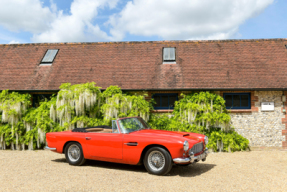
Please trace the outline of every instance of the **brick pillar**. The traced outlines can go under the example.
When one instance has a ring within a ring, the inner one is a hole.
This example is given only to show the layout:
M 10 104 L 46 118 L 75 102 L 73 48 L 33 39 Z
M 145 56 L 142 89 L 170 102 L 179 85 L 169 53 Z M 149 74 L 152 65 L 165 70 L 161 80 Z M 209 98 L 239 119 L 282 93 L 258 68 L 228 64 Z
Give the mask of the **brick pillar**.
M 287 149 L 287 115 L 286 112 L 284 118 L 282 118 L 282 123 L 285 124 L 285 128 L 286 129 L 282 130 L 282 135 L 285 136 L 285 141 L 282 142 L 282 147 L 283 149 Z M 285 109 L 286 111 L 287 109 L 287 102 L 284 103 Z M 287 96 L 287 91 L 283 91 L 283 94 Z M 283 111 L 283 106 L 282 109 Z

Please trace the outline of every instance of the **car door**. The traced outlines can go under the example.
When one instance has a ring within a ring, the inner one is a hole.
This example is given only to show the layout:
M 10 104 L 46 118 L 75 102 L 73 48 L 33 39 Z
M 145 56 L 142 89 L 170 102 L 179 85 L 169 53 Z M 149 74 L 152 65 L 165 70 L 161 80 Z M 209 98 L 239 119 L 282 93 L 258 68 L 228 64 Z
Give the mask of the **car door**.
M 119 131 L 115 121 L 114 123 L 113 121 L 113 130 L 115 127 L 118 131 L 111 133 L 91 132 L 86 133 L 86 143 L 88 151 L 89 154 L 91 158 L 96 157 L 104 158 L 117 159 L 122 159 L 123 156 L 122 151 L 123 136 Z
M 143 137 L 139 137 L 134 135 L 133 133 L 128 133 L 130 134 L 123 134 L 123 160 L 125 163 L 132 164 L 136 164 L 139 162 L 143 149 L 145 146 L 145 142 Z

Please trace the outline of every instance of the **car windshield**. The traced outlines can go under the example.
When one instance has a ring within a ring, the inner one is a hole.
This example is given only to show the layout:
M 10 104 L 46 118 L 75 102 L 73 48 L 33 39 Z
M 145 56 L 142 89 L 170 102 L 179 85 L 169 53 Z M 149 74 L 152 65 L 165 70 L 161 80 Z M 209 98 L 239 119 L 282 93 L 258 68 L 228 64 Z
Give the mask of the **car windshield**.
M 134 117 L 132 118 L 128 118 L 119 120 L 119 122 L 120 128 L 122 133 L 128 133 L 136 131 L 143 129 L 149 128 L 148 124 L 141 118 L 139 117 Z

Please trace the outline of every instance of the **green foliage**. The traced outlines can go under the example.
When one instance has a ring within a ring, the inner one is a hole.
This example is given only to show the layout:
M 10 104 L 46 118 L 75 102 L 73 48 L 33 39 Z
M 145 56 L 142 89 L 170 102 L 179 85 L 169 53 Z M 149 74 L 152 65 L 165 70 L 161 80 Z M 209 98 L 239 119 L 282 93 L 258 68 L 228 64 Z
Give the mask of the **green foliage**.
M 103 92 L 102 96 L 105 98 L 108 98 L 113 97 L 113 96 L 118 94 L 121 95 L 122 95 L 122 90 L 117 86 L 110 86 Z
M 119 87 L 115 86 L 111 86 L 105 90 L 102 95 L 103 97 L 104 103 L 101 107 L 101 111 L 103 114 L 105 123 L 111 124 L 111 120 L 123 117 L 140 116 L 145 120 L 148 121 L 149 119 L 149 114 L 151 109 L 153 109 L 151 104 L 147 101 L 146 101 L 144 97 L 146 95 L 131 95 L 123 94 Z
M 169 126 L 171 122 L 171 120 L 167 115 L 151 114 L 150 117 L 150 119 L 148 123 L 149 124 L 151 128 L 162 130 L 169 130 Z
M 29 108 L 26 114 L 23 118 L 23 123 L 26 128 L 27 134 L 25 137 L 25 144 L 31 143 L 30 144 L 29 149 L 33 149 L 34 148 L 34 144 L 38 144 L 37 145 L 38 148 L 42 147 L 45 143 L 45 133 L 51 132 L 54 131 L 61 131 L 64 129 L 59 126 L 59 124 L 52 119 L 51 120 L 50 113 L 50 109 L 52 105 L 55 105 L 56 101 L 56 97 L 52 96 L 50 101 L 44 100 L 46 101 L 40 102 L 39 108 Z
M 172 114 L 149 114 L 153 107 L 153 99 L 149 102 L 145 100 L 146 92 L 136 92 L 124 94 L 118 86 L 110 86 L 101 94 L 100 87 L 96 87 L 94 82 L 89 83 L 72 85 L 69 83 L 61 84 L 59 92 L 57 96 L 52 96 L 50 101 L 43 101 L 38 108 L 31 108 L 30 94 L 22 94 L 5 90 L 0 93 L 0 115 L 2 122 L 0 125 L 0 148 L 5 149 L 7 145 L 17 149 L 24 149 L 27 144 L 29 149 L 42 148 L 45 144 L 45 134 L 49 132 L 54 132 L 68 130 L 77 127 L 89 127 L 106 124 L 111 126 L 111 120 L 123 117 L 140 116 L 148 122 L 152 128 L 163 130 L 201 133 L 209 136 L 209 142 L 208 147 L 215 151 L 219 150 L 230 151 L 247 150 L 249 141 L 237 133 L 231 128 L 230 117 L 225 108 L 224 99 L 218 95 L 207 92 L 203 92 L 186 95 L 182 95 L 183 99 L 175 103 L 175 107 Z
M 97 118 L 101 117 L 100 111 L 101 101 L 102 96 L 100 91 L 100 87 L 96 87 L 94 82 L 90 82 L 92 83 L 78 84 L 72 85 L 69 83 L 62 84 L 60 87 L 61 90 L 59 91 L 55 105 L 51 105 L 50 112 L 51 118 L 62 126 L 71 129 L 75 128 L 75 121 L 72 121 L 77 117 L 84 117 Z M 77 124 L 80 126 L 83 126 L 83 121 Z
M 237 132 L 233 130 L 227 131 L 229 132 L 224 132 L 219 129 L 214 128 L 205 133 L 209 138 L 209 142 L 207 147 L 213 149 L 213 151 L 215 151 L 220 150 L 221 144 L 222 142 L 223 144 L 223 151 L 227 151 L 232 152 L 237 151 L 241 151 L 245 150 L 249 148 L 249 141 L 245 138 L 237 133 Z
M 26 114 L 27 110 L 27 108 L 30 104 L 30 97 L 32 97 L 28 94 L 22 94 L 15 92 L 9 93 L 9 91 L 7 90 L 3 90 L 0 94 L 0 112 L 2 112 L 1 117 L 0 134 L 1 138 L 0 139 L 0 144 L 1 148 L 6 148 L 6 145 L 11 145 L 11 148 L 14 149 L 14 143 L 16 147 L 16 149 L 20 149 L 20 144 L 23 144 L 25 139 L 24 140 L 25 134 L 24 127 L 21 121 L 22 117 Z
M 225 100 L 221 96 L 208 92 L 202 92 L 198 93 L 195 93 L 187 95 L 182 94 L 183 98 L 175 103 L 175 107 L 173 113 L 176 118 L 181 121 L 186 121 L 193 125 L 205 127 L 207 130 L 211 126 L 221 127 L 222 130 L 228 131 L 230 128 L 230 117 L 225 107 Z
M 77 126 L 78 128 L 83 127 L 92 127 L 94 126 L 103 125 L 103 120 L 98 118 L 92 118 L 85 116 L 82 116 L 78 117 L 74 117 L 74 119 L 70 122 L 73 124 L 77 124 Z

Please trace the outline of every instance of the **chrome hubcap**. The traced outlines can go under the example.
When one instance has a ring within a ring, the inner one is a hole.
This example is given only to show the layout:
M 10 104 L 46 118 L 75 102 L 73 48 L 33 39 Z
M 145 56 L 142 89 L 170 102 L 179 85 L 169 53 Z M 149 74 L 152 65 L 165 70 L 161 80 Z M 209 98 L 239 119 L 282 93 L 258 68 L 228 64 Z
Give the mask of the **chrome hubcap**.
M 78 160 L 79 160 L 81 152 L 80 154 L 80 148 L 75 144 L 71 145 L 68 149 L 68 156 L 70 160 L 70 161 L 75 162 Z
M 148 159 L 148 163 L 150 168 L 155 171 L 159 171 L 164 168 L 165 164 L 165 158 L 163 154 L 159 151 L 153 151 L 149 154 Z

